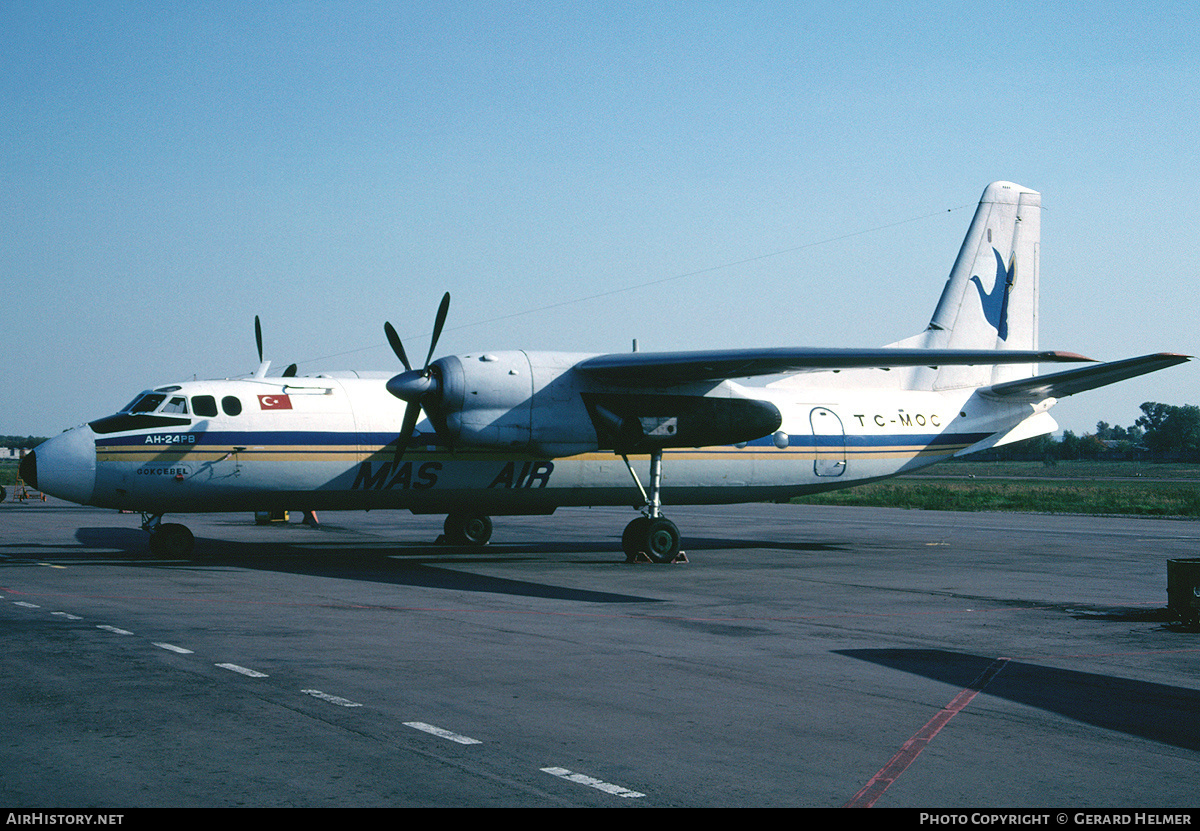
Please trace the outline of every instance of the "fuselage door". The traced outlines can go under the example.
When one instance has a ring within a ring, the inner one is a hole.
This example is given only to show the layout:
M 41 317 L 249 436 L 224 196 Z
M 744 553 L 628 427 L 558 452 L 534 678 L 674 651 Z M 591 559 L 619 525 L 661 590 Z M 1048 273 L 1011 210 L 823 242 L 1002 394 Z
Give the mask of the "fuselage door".
M 833 411 L 823 407 L 816 407 L 809 413 L 815 449 L 814 472 L 817 477 L 835 477 L 843 475 L 846 469 L 846 442 L 844 430 L 841 420 Z

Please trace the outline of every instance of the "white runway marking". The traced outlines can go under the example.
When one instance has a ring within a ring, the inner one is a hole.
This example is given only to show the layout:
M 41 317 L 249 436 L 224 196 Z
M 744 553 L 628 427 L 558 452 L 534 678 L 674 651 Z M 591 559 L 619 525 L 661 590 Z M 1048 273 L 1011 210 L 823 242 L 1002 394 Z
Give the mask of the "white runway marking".
M 194 654 L 193 651 L 185 648 L 176 646 L 168 643 L 157 642 L 153 642 L 153 645 L 163 649 L 181 654 Z
M 630 790 L 620 786 L 600 780 L 562 768 L 555 767 L 541 768 L 542 771 L 569 781 L 595 788 L 604 792 L 624 798 L 644 798 L 645 794 Z
M 24 601 L 14 601 L 15 605 L 28 608 L 42 608 L 38 605 Z
M 52 615 L 59 616 L 63 617 L 69 620 L 80 620 L 84 619 L 80 616 L 75 615 L 62 611 L 56 611 L 51 613 Z
M 406 726 L 429 733 L 436 736 L 465 745 L 478 744 L 483 744 L 480 740 L 475 739 L 448 731 L 426 723 L 420 722 L 403 722 Z
M 132 635 L 132 632 L 109 625 L 97 625 L 97 628 L 117 634 L 126 635 Z
M 347 699 L 322 692 L 318 690 L 306 689 L 301 692 L 322 700 L 345 707 L 359 707 L 363 705 Z
M 266 674 L 234 664 L 230 663 L 219 663 L 215 666 L 254 678 L 261 678 L 270 677 Z

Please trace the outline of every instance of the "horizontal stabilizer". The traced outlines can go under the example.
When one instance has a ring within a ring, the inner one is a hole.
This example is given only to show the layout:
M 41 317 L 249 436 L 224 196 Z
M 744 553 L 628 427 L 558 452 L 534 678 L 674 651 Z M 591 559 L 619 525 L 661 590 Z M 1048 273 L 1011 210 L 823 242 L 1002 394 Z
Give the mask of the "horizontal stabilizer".
M 1008 400 L 1040 401 L 1046 398 L 1060 398 L 1104 386 L 1176 365 L 1190 360 L 1190 356 L 1168 353 L 1159 353 L 998 384 L 980 389 L 979 393 L 983 396 Z
M 919 366 L 1025 364 L 1048 362 L 1083 362 L 1092 360 L 1074 353 L 1051 351 L 925 349 L 921 348 L 885 348 L 867 349 L 811 348 L 771 348 L 652 353 L 617 353 L 598 356 L 581 361 L 575 368 L 592 377 L 614 383 L 637 385 L 671 385 L 691 382 L 768 375 L 788 372 Z

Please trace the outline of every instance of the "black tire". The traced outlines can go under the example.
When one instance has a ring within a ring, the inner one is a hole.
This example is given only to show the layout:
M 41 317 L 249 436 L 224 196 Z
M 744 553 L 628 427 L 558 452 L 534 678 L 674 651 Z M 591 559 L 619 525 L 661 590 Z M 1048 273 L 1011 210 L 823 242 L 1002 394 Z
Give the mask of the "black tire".
M 493 530 L 492 520 L 486 515 L 465 512 L 448 514 L 444 526 L 445 537 L 451 544 L 477 546 L 483 546 L 489 541 Z
M 151 535 L 151 551 L 160 556 L 175 558 L 190 556 L 194 550 L 194 537 L 191 531 L 185 526 L 175 523 L 159 524 L 158 529 Z
M 640 515 L 627 525 L 622 534 L 622 550 L 626 554 L 627 560 L 632 562 L 639 553 L 644 553 L 648 551 L 648 534 L 650 519 Z
M 680 534 L 676 525 L 671 521 L 662 517 L 653 518 L 639 517 L 631 521 L 626 527 L 622 535 L 622 547 L 628 561 L 633 562 L 639 554 L 645 554 L 650 560 L 660 563 L 671 563 L 680 552 Z
M 681 544 L 680 533 L 676 525 L 671 521 L 661 517 L 650 520 L 647 530 L 647 553 L 652 560 L 659 563 L 670 563 L 679 555 Z

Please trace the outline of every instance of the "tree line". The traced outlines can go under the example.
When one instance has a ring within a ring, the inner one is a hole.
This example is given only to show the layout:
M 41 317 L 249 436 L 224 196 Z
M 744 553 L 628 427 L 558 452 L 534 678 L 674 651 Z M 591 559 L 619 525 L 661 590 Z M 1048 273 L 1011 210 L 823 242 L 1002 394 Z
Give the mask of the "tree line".
M 1038 460 L 1047 462 L 1088 459 L 1177 461 L 1200 461 L 1200 408 L 1195 405 L 1171 405 L 1146 401 L 1140 408 L 1143 414 L 1130 427 L 1121 427 L 1099 421 L 1095 432 L 1078 435 L 1071 431 L 1065 431 L 1060 441 L 1048 436 L 1040 436 L 977 454 L 970 458 L 996 460 Z
M 45 437 L 4 435 L 0 435 L 0 447 L 26 449 L 32 449 L 47 439 Z

